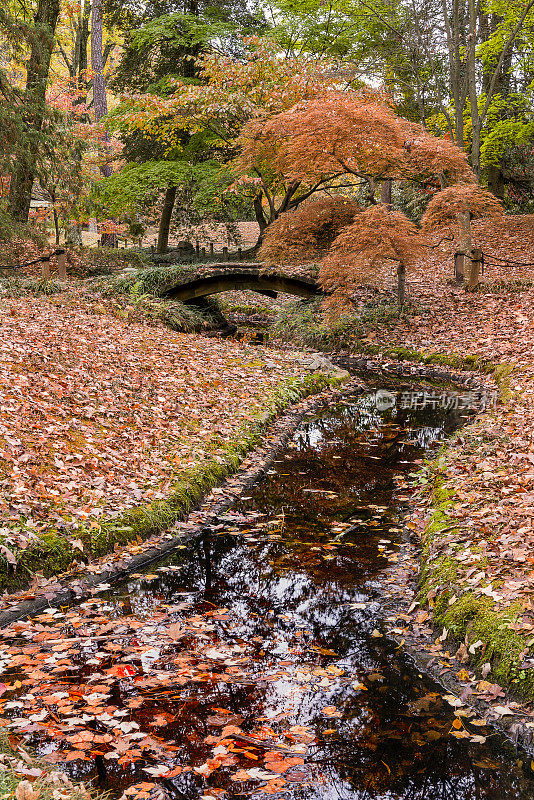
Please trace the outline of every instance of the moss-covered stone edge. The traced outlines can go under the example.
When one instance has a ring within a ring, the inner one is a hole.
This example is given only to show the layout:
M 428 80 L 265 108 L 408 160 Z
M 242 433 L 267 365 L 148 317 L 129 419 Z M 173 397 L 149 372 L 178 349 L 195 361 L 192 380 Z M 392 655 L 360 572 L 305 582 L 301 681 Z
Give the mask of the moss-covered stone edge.
M 499 401 L 508 402 L 511 396 L 510 386 L 511 378 L 515 367 L 507 362 L 495 362 L 475 354 L 462 355 L 457 353 L 448 354 L 430 351 L 418 350 L 404 346 L 393 346 L 389 347 L 358 342 L 357 352 L 370 355 L 377 355 L 383 358 L 387 358 L 427 365 L 437 365 L 465 371 L 477 371 L 493 378 L 499 390 Z
M 508 688 L 525 700 L 532 700 L 534 696 L 534 671 L 522 668 L 523 659 L 528 650 L 527 639 L 510 629 L 510 624 L 516 623 L 522 612 L 521 604 L 516 603 L 496 612 L 491 598 L 478 595 L 464 583 L 460 569 L 460 563 L 455 557 L 455 552 L 460 552 L 460 544 L 451 546 L 452 553 L 441 555 L 434 554 L 436 544 L 460 530 L 458 526 L 452 525 L 448 510 L 454 504 L 454 491 L 436 476 L 432 492 L 433 512 L 423 532 L 421 544 L 420 575 L 418 599 L 421 605 L 429 605 L 432 611 L 434 626 L 447 631 L 447 642 L 451 642 L 450 649 L 454 650 L 461 642 L 465 644 L 470 665 L 479 673 L 484 664 L 491 664 L 491 670 L 487 680 Z M 476 565 L 483 571 L 485 563 L 483 559 Z
M 301 399 L 329 388 L 339 387 L 348 379 L 348 375 L 321 372 L 287 378 L 276 390 L 266 397 L 252 420 L 241 427 L 233 439 L 221 445 L 217 443 L 216 454 L 179 472 L 166 499 L 128 510 L 118 517 L 95 521 L 80 528 L 72 535 L 83 544 L 83 560 L 101 557 L 113 551 L 115 547 L 142 540 L 163 530 L 185 516 L 209 490 L 238 469 L 245 455 L 258 445 L 268 425 L 283 411 Z M 43 533 L 26 549 L 15 552 L 17 564 L 10 564 L 4 555 L 0 553 L 0 588 L 17 588 L 26 584 L 37 570 L 47 576 L 58 575 L 71 567 L 76 560 L 80 562 L 80 550 L 72 546 L 69 540 L 55 528 Z
M 449 511 L 456 501 L 452 483 L 446 480 L 445 471 L 449 446 L 445 445 L 435 459 L 427 464 L 421 475 L 429 493 L 432 512 L 421 536 L 420 570 L 418 599 L 420 603 L 431 606 L 434 626 L 447 630 L 447 641 L 465 644 L 470 665 L 479 672 L 484 664 L 492 665 L 488 680 L 507 688 L 520 698 L 530 701 L 534 698 L 534 670 L 524 669 L 522 663 L 529 649 L 530 640 L 511 629 L 510 625 L 516 623 L 523 611 L 521 604 L 516 603 L 497 611 L 489 597 L 478 595 L 463 582 L 459 562 L 455 556 L 462 546 L 457 543 L 451 545 L 449 553 L 440 556 L 438 545 L 448 537 L 453 543 L 456 533 L 460 539 L 460 526 L 452 523 Z M 410 360 L 415 360 L 414 355 L 423 356 L 416 360 L 420 363 L 437 363 L 461 369 L 477 369 L 493 378 L 499 390 L 500 401 L 506 405 L 511 399 L 510 380 L 515 367 L 505 362 L 496 363 L 473 356 L 444 356 L 440 354 L 422 353 L 405 348 L 393 348 L 400 358 L 409 352 Z M 484 559 L 477 563 L 483 571 Z

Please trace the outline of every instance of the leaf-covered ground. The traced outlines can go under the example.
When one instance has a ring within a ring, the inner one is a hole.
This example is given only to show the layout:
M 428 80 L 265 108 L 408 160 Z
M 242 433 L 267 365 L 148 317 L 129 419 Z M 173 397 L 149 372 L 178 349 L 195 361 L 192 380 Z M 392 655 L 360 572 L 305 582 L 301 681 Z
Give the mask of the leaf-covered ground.
M 90 304 L 72 303 L 72 296 L 65 301 L 28 298 L 5 300 L 0 311 L 0 504 L 4 556 L 13 561 L 13 552 L 23 550 L 41 534 L 54 528 L 80 551 L 79 527 L 91 528 L 100 519 L 118 516 L 126 509 L 165 499 L 182 473 L 211 459 L 223 459 L 226 445 L 237 440 L 267 409 L 283 383 L 303 373 L 290 355 L 244 347 L 234 342 L 186 335 L 141 323 L 132 324 L 106 313 L 93 313 Z
M 453 635 L 460 642 L 459 659 L 474 662 L 488 679 L 517 690 L 525 697 L 534 697 L 534 603 L 534 321 L 532 317 L 534 290 L 527 285 L 534 279 L 534 267 L 493 266 L 484 291 L 468 294 L 460 287 L 446 283 L 443 264 L 436 280 L 435 255 L 431 255 L 425 269 L 419 271 L 414 281 L 412 298 L 420 311 L 401 320 L 369 331 L 366 340 L 386 352 L 392 348 L 405 348 L 424 354 L 445 354 L 454 362 L 457 358 L 485 362 L 496 367 L 495 376 L 501 385 L 502 400 L 455 437 L 443 456 L 429 470 L 412 523 L 420 533 L 423 547 L 423 581 L 419 606 L 414 609 L 416 623 L 431 619 L 446 630 L 435 654 L 448 650 Z M 522 258 L 527 261 L 533 245 L 525 240 Z M 492 241 L 505 234 L 495 229 Z M 509 258 L 520 258 L 516 248 Z M 521 288 L 512 283 L 518 280 L 525 282 Z

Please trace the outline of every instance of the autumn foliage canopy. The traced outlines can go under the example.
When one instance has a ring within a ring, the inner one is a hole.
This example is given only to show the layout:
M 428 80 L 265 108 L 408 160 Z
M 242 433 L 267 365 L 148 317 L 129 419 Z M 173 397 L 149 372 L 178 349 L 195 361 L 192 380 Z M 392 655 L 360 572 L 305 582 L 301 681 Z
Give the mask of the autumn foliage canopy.
M 503 214 L 503 208 L 500 202 L 492 193 L 475 183 L 451 186 L 439 192 L 431 199 L 421 220 L 421 226 L 424 231 L 431 231 L 457 221 L 458 215 L 468 213 L 471 218 L 487 217 L 492 218 L 501 218 Z
M 355 286 L 368 282 L 369 277 L 377 277 L 383 267 L 392 268 L 400 264 L 407 266 L 417 261 L 424 253 L 424 243 L 420 231 L 401 212 L 389 211 L 384 205 L 375 205 L 356 215 L 352 224 L 344 228 L 334 241 L 328 253 L 322 261 L 320 271 L 320 283 L 328 294 L 327 307 L 335 311 L 342 311 L 351 307 L 351 299 Z
M 294 264 L 318 261 L 326 255 L 333 242 L 342 230 L 353 223 L 356 216 L 363 208 L 353 199 L 341 195 L 316 197 L 299 206 L 295 211 L 284 213 L 267 228 L 263 242 L 259 252 L 259 258 L 266 263 L 279 264 Z
M 238 140 L 241 150 L 238 162 L 242 170 L 261 170 L 268 159 L 272 167 L 288 181 L 305 182 L 310 185 L 328 175 L 342 177 L 352 176 L 372 181 L 384 179 L 414 179 L 420 182 L 436 182 L 440 174 L 449 182 L 468 181 L 473 179 L 465 154 L 449 140 L 432 136 L 421 126 L 398 117 L 386 96 L 370 90 L 347 91 L 330 91 L 299 103 L 293 107 L 268 119 L 253 119 L 245 126 Z

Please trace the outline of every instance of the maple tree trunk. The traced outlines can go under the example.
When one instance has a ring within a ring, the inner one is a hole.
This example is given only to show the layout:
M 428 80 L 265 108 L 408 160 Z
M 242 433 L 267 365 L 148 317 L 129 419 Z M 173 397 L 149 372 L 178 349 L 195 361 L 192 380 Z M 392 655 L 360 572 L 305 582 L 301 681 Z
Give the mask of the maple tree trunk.
M 462 212 L 457 215 L 459 226 L 458 257 L 456 261 L 456 277 L 460 280 L 464 279 L 469 273 L 469 268 L 471 256 L 472 248 L 471 225 L 469 212 Z
M 34 20 L 34 32 L 28 64 L 24 101 L 30 107 L 26 120 L 27 126 L 40 132 L 44 120 L 46 105 L 46 90 L 54 41 L 54 37 L 60 10 L 59 0 L 39 0 Z M 8 212 L 16 219 L 25 223 L 28 219 L 31 200 L 31 194 L 36 173 L 37 145 L 31 144 L 24 158 L 21 158 L 11 174 L 8 204 Z
M 397 268 L 397 300 L 399 309 L 403 308 L 405 300 L 406 267 L 401 261 Z
M 470 218 L 470 212 L 462 212 L 457 215 L 459 226 L 459 250 L 469 255 L 471 254 L 472 248 L 471 223 Z
M 392 179 L 388 179 L 383 181 L 381 187 L 381 201 L 390 211 L 392 207 L 392 186 L 393 182 Z
M 168 243 L 170 228 L 170 224 L 175 203 L 177 191 L 177 186 L 167 187 L 158 232 L 157 253 L 165 253 L 168 248 Z

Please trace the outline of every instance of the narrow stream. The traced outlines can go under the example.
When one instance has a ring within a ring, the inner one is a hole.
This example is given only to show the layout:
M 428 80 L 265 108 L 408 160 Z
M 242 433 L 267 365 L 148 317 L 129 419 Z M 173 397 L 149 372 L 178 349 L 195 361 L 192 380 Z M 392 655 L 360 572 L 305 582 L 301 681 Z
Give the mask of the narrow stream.
M 223 517 L 205 540 L 81 608 L 92 620 L 116 618 L 115 650 L 120 650 L 121 625 L 135 627 L 140 644 L 146 628 L 156 639 L 158 619 L 187 620 L 187 639 L 176 639 L 181 650 L 154 647 L 122 660 L 129 665 L 109 691 L 105 716 L 86 717 L 89 730 L 105 731 L 106 713 L 123 715 L 125 740 L 149 732 L 161 748 L 159 759 L 106 757 L 103 742 L 96 759 L 66 760 L 73 777 L 94 779 L 97 788 L 118 795 L 129 786 L 153 779 L 173 799 L 261 798 L 267 794 L 288 800 L 505 800 L 534 798 L 534 781 L 529 759 L 485 727 L 464 720 L 465 730 L 485 741 L 453 737 L 455 715 L 439 687 L 416 673 L 403 653 L 380 634 L 381 603 L 387 587 L 382 571 L 396 556 L 403 512 L 409 498 L 408 477 L 466 417 L 455 407 L 458 395 L 413 385 L 389 385 L 343 401 L 305 419 L 282 456 L 252 493 Z M 96 645 L 72 661 L 68 678 L 56 677 L 43 706 L 60 716 L 57 688 L 72 686 L 73 679 L 91 684 L 97 694 L 108 666 L 118 663 L 106 648 Z M 57 753 L 59 747 L 38 728 L 40 721 L 26 732 L 26 741 L 44 755 Z M 41 625 L 62 624 L 60 610 L 42 618 Z M 185 669 L 188 649 L 198 671 L 192 681 Z M 172 690 L 162 691 L 161 674 L 172 673 Z M 179 659 L 184 681 L 176 683 L 176 665 Z M 159 683 L 150 676 L 157 666 Z M 1 713 L 15 715 L 21 711 L 6 709 Z

